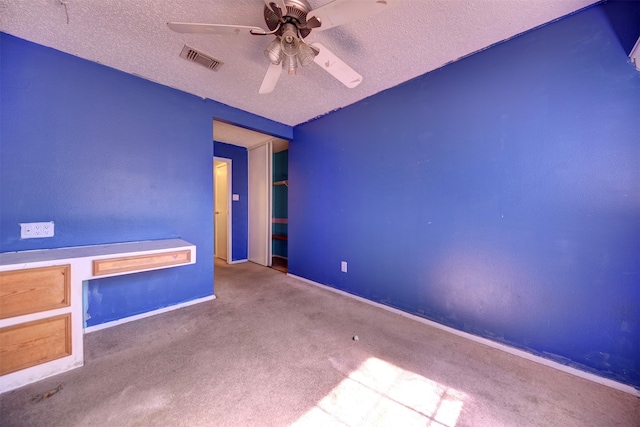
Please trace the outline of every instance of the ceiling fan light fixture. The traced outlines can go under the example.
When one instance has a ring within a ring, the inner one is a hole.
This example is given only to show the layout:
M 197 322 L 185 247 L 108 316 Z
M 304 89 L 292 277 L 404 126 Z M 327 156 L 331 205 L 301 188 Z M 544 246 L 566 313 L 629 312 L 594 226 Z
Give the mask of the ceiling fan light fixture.
M 283 69 L 286 69 L 288 73 L 289 74 L 293 73 L 297 75 L 297 61 L 295 56 L 291 56 L 285 55 L 283 59 Z
M 281 38 L 281 47 L 284 54 L 288 56 L 295 56 L 298 52 L 300 44 L 297 32 L 297 28 L 292 24 L 285 24 L 283 32 Z
M 298 59 L 301 65 L 305 67 L 313 62 L 315 58 L 316 53 L 310 46 L 303 42 L 299 46 L 298 55 Z
M 281 41 L 279 37 L 276 37 L 267 47 L 264 51 L 264 53 L 268 60 L 275 65 L 280 64 L 281 60 L 282 52 Z

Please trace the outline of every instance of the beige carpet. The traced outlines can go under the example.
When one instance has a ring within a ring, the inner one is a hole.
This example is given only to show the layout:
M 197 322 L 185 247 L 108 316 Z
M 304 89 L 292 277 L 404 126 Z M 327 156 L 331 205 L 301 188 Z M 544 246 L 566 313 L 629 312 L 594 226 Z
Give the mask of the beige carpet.
M 277 271 L 249 263 L 230 266 L 216 262 L 216 300 L 85 335 L 86 364 L 82 368 L 0 395 L 0 425 L 7 426 L 270 426 L 291 425 L 472 426 L 640 426 L 640 399 L 463 339 L 400 316 L 292 279 Z M 44 393 L 57 390 L 47 398 Z

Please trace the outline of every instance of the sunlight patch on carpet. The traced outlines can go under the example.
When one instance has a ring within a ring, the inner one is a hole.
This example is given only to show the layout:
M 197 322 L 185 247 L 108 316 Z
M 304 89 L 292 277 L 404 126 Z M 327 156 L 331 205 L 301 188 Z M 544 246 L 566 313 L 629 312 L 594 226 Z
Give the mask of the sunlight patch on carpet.
M 353 371 L 311 409 L 292 425 L 320 425 L 324 426 L 335 425 L 394 425 L 411 426 L 416 425 L 434 427 L 455 427 L 467 395 L 463 393 L 417 374 L 398 367 L 385 361 L 373 357 L 368 359 L 357 369 Z

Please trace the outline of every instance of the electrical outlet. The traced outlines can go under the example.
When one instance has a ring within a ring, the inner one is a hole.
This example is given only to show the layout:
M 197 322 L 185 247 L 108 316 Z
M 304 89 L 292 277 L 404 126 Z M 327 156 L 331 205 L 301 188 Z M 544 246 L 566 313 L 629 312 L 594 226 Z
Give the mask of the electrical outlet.
M 21 239 L 39 238 L 54 237 L 54 222 L 36 222 L 34 223 L 20 223 L 21 231 Z
M 347 271 L 347 263 L 346 261 L 342 261 L 341 264 L 341 272 L 346 273 Z

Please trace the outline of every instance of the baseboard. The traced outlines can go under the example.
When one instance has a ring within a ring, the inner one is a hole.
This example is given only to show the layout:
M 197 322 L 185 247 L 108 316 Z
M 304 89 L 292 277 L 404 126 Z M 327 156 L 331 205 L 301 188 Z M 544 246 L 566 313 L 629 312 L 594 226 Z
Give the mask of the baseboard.
M 272 257 L 286 260 L 289 258 L 282 256 L 274 254 L 272 254 Z
M 248 262 L 248 259 L 241 259 L 239 260 L 227 261 L 228 264 L 236 264 L 241 263 Z
M 210 296 L 204 297 L 193 300 L 162 308 L 116 320 L 84 328 L 84 334 L 90 333 L 115 326 L 133 321 L 138 320 L 171 311 L 215 299 L 215 294 Z
M 636 396 L 640 398 L 640 390 L 628 385 L 568 366 L 527 352 L 516 348 L 449 327 L 427 319 L 367 299 L 305 278 L 288 273 L 288 276 L 335 293 L 349 297 L 368 304 L 400 315 L 463 338 L 488 346 L 557 370 Z

